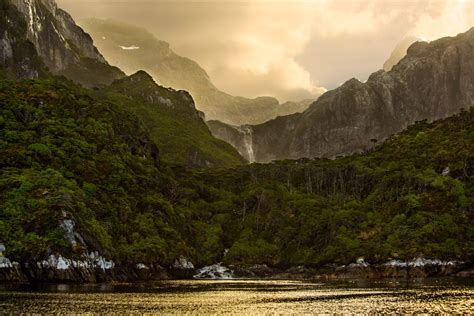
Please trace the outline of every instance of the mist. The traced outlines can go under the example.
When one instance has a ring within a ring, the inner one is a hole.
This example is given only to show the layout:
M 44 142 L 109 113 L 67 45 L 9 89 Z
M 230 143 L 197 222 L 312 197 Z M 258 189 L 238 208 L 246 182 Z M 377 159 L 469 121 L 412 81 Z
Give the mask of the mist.
M 206 70 L 217 87 L 231 94 L 249 97 L 264 95 L 277 97 L 280 101 L 304 99 L 319 95 L 322 91 L 336 87 L 349 78 L 355 77 L 362 81 L 372 72 L 380 68 L 398 42 L 408 35 L 430 40 L 463 32 L 474 25 L 474 2 L 458 0 L 422 0 L 418 1 L 398 0 L 369 0 L 257 1 L 225 1 L 105 0 L 59 0 L 58 3 L 78 20 L 89 17 L 110 18 L 145 27 L 159 39 L 167 41 L 177 53 L 195 60 Z

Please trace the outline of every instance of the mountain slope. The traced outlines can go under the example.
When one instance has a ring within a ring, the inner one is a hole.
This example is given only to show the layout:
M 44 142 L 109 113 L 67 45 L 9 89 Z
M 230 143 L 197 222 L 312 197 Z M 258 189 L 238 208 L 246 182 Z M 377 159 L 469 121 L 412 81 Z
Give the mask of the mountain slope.
M 109 65 L 93 44 L 91 37 L 78 27 L 68 13 L 58 8 L 54 0 L 2 0 L 4 6 L 14 6 L 22 17 L 26 25 L 26 39 L 32 43 L 39 57 L 52 73 L 65 76 L 88 87 L 96 86 L 102 84 L 109 84 L 114 80 L 124 76 L 123 72 L 117 68 Z
M 46 68 L 40 57 L 37 55 L 35 47 L 27 38 L 27 25 L 20 12 L 7 0 L 0 0 L 0 61 L 3 71 L 1 75 L 10 79 L 23 78 L 36 78 L 45 73 Z
M 244 163 L 245 161 L 234 148 L 222 141 L 215 139 L 209 131 L 200 114 L 195 109 L 193 100 L 186 92 L 162 88 L 155 84 L 149 75 L 142 72 L 128 78 L 117 68 L 111 67 L 93 45 L 92 39 L 77 26 L 68 14 L 57 7 L 54 1 L 44 0 L 18 1 L 14 0 L 2 0 L 0 25 L 4 31 L 0 46 L 0 77 L 11 79 L 49 77 L 50 73 L 62 75 L 86 86 L 101 86 L 95 93 L 101 97 L 106 97 L 118 104 L 122 104 L 135 113 L 145 122 L 152 133 L 153 141 L 160 145 L 163 159 L 191 167 L 228 166 Z M 174 100 L 172 106 L 166 105 L 170 100 Z M 104 85 L 111 83 L 111 87 Z
M 25 261 L 48 256 L 52 251 L 80 255 L 85 251 L 99 251 L 106 256 L 117 256 L 127 261 L 128 252 L 165 258 L 164 253 L 178 251 L 179 237 L 164 221 L 172 220 L 164 214 L 153 217 L 154 224 L 166 228 L 168 232 L 158 229 L 147 234 L 134 228 L 136 235 L 132 235 L 118 220 L 119 216 L 130 224 L 143 216 L 163 213 L 167 202 L 162 196 L 172 186 L 165 171 L 161 169 L 158 150 L 143 128 L 139 120 L 122 107 L 94 97 L 91 92 L 69 83 L 65 84 L 60 79 L 16 82 L 0 81 L 1 112 L 0 181 L 1 194 L 0 203 L 0 240 L 8 245 L 12 256 Z M 60 222 L 68 219 L 74 221 L 76 229 L 82 233 L 77 247 L 67 242 Z M 176 241 L 172 249 L 162 248 L 163 238 Z M 144 248 L 146 238 L 151 245 L 145 252 Z
M 256 161 L 267 162 L 276 159 L 311 157 L 333 157 L 364 150 L 373 146 L 373 142 L 381 141 L 390 135 L 398 132 L 417 121 L 425 119 L 434 120 L 453 115 L 463 108 L 467 109 L 474 105 L 474 28 L 455 37 L 445 38 L 430 43 L 418 42 L 409 47 L 406 57 L 388 72 L 382 70 L 372 74 L 366 83 L 362 83 L 355 79 L 350 80 L 340 87 L 324 94 L 303 113 L 279 118 L 259 125 L 251 126 L 252 148 Z
M 210 170 L 199 174 L 195 181 L 203 181 L 199 188 L 205 185 L 210 189 L 201 198 L 211 205 L 216 205 L 213 225 L 218 225 L 220 219 L 224 216 L 221 210 L 224 204 L 228 210 L 239 210 L 225 222 L 232 230 L 224 229 L 222 240 L 229 251 L 225 257 L 215 259 L 230 263 L 262 264 L 292 266 L 298 265 L 315 266 L 331 263 L 347 264 L 363 257 L 370 263 L 384 263 L 391 259 L 408 260 L 417 257 L 474 260 L 474 181 L 474 108 L 452 117 L 432 123 L 420 122 L 363 154 L 357 154 L 333 160 L 325 159 L 308 159 L 280 161 L 269 164 L 254 164 L 229 170 Z M 206 248 L 202 248 L 202 253 L 210 253 Z
M 179 56 L 171 49 L 169 44 L 156 38 L 144 29 L 128 25 L 120 22 L 108 20 L 89 19 L 80 22 L 86 31 L 93 37 L 97 46 L 110 62 L 130 74 L 140 70 L 144 70 L 151 74 L 160 85 L 172 87 L 176 89 L 182 89 L 190 92 L 196 102 L 197 108 L 206 114 L 206 119 L 213 120 L 218 120 L 236 125 L 247 124 L 259 124 L 276 117 L 302 111 L 306 109 L 311 102 L 307 100 L 302 102 L 288 102 L 284 104 L 279 104 L 278 100 L 270 97 L 261 97 L 253 99 L 232 96 L 217 89 L 211 81 L 207 73 L 195 62 L 187 58 Z
M 0 243 L 6 244 L 6 256 L 22 264 L 22 271 L 31 271 L 30 280 L 96 280 L 86 274 L 60 276 L 61 269 L 49 270 L 42 260 L 51 256 L 81 260 L 87 254 L 97 251 L 113 263 L 106 270 L 96 269 L 92 273 L 129 280 L 140 263 L 149 267 L 172 267 L 175 259 L 184 254 L 198 266 L 223 261 L 229 264 L 265 264 L 281 267 L 301 265 L 320 266 L 329 263 L 347 264 L 361 257 L 373 263 L 394 259 L 407 260 L 419 256 L 455 260 L 472 260 L 474 255 L 473 205 L 474 145 L 474 110 L 467 111 L 445 120 L 432 123 L 421 122 L 368 152 L 334 160 L 323 159 L 279 162 L 265 165 L 257 164 L 229 169 L 202 169 L 191 175 L 163 162 L 146 128 L 127 108 L 98 97 L 95 93 L 59 79 L 16 82 L 0 80 Z M 82 269 L 66 268 L 72 274 Z
M 192 167 L 235 166 L 246 162 L 231 145 L 213 137 L 203 120 L 203 114 L 196 110 L 192 97 L 185 91 L 176 91 L 172 89 L 158 86 L 147 73 L 141 71 L 128 77 L 116 81 L 108 87 L 104 87 L 100 94 L 105 93 L 108 99 L 115 103 L 121 105 L 139 117 L 149 132 L 152 139 L 159 147 L 163 160 Z

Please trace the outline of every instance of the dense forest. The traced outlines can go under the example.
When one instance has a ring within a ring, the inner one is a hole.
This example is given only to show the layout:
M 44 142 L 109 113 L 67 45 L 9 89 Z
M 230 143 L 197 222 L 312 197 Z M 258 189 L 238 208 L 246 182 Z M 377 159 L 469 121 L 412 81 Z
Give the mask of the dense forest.
M 39 260 L 51 253 L 61 253 L 69 257 L 80 256 L 86 248 L 98 251 L 119 263 L 152 263 L 169 264 L 180 255 L 185 255 L 199 266 L 221 261 L 236 264 L 263 263 L 274 266 L 318 266 L 327 263 L 350 263 L 361 257 L 371 262 L 383 262 L 391 258 L 407 259 L 417 256 L 451 259 L 472 259 L 474 255 L 474 109 L 467 109 L 454 117 L 431 123 L 423 121 L 379 144 L 374 138 L 371 151 L 333 159 L 308 159 L 220 168 L 191 169 L 179 161 L 173 161 L 169 153 L 162 154 L 161 147 L 171 148 L 149 129 L 150 114 L 139 114 L 147 102 L 136 99 L 145 95 L 129 82 L 118 81 L 109 88 L 88 90 L 61 78 L 52 77 L 46 80 L 0 81 L 0 239 L 7 247 L 6 256 L 21 262 Z M 75 245 L 69 244 L 59 223 L 65 219 L 73 219 L 84 241 Z M 180 135 L 172 135 L 168 140 L 180 151 Z M 152 112 L 156 120 L 163 120 L 166 110 Z M 171 129 L 174 122 L 164 123 L 162 128 Z M 236 159 L 230 165 L 239 165 Z

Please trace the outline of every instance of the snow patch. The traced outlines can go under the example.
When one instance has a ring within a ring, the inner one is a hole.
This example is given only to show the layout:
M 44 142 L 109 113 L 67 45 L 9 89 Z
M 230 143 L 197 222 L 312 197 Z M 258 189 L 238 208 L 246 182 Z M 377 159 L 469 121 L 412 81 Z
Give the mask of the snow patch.
M 140 49 L 140 47 L 132 45 L 133 46 L 125 46 L 119 45 L 120 48 L 124 50 L 136 50 Z
M 234 278 L 233 271 L 230 269 L 224 266 L 220 263 L 204 267 L 198 270 L 196 274 L 192 278 L 199 279 L 230 279 Z

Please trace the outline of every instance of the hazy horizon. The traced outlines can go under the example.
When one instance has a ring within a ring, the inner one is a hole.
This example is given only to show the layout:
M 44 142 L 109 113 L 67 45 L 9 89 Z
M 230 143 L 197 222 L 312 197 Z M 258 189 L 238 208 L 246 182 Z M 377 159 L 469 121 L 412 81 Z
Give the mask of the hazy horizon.
M 446 0 L 394 1 L 359 0 L 267 1 L 263 0 L 245 1 L 133 0 L 58 0 L 58 4 L 77 20 L 91 17 L 117 20 L 146 28 L 159 39 L 169 42 L 173 50 L 196 61 L 206 70 L 217 87 L 231 94 L 249 97 L 267 95 L 276 97 L 281 101 L 311 98 L 324 89 L 332 89 L 354 76 L 363 82 L 373 72 L 380 69 L 396 45 L 407 35 L 430 40 L 463 32 L 474 26 L 474 0 Z

